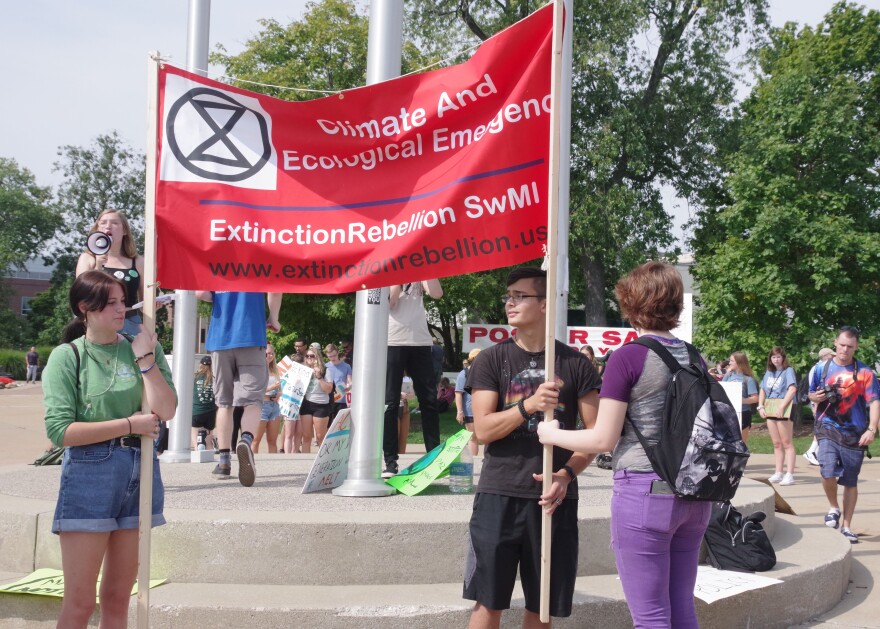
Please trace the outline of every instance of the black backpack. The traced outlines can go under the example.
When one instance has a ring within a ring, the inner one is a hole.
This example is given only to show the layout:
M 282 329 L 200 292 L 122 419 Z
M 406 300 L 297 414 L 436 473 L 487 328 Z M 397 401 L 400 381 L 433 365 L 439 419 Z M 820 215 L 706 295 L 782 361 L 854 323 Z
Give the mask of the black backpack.
M 774 549 L 761 523 L 766 517 L 765 512 L 757 511 L 745 517 L 727 501 L 713 505 L 711 517 L 704 537 L 706 544 L 710 564 L 717 569 L 744 572 L 760 572 L 772 569 L 777 561 Z
M 648 444 L 640 431 L 630 422 L 656 473 L 670 485 L 676 495 L 684 499 L 719 501 L 729 500 L 734 496 L 744 472 L 750 453 L 743 440 L 737 414 L 723 388 L 705 369 L 696 348 L 686 342 L 690 363 L 686 366 L 681 366 L 671 353 L 654 339 L 641 337 L 631 342 L 648 347 L 662 359 L 672 374 L 667 390 L 659 442 L 652 446 Z

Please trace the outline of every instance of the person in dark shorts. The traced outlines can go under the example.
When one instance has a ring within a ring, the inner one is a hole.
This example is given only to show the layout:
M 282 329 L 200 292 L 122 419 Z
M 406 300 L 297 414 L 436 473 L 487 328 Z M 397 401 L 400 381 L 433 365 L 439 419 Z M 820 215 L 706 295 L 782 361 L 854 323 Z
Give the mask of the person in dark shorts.
M 211 437 L 216 425 L 216 415 L 217 407 L 214 401 L 212 363 L 210 356 L 204 356 L 200 361 L 200 365 L 194 376 L 193 387 L 192 418 L 192 448 L 196 448 L 197 437 L 199 429 L 207 431 L 205 443 L 207 448 L 211 441 Z
M 576 430 L 578 414 L 588 428 L 595 423 L 601 382 L 588 358 L 557 340 L 555 347 L 555 382 L 545 382 L 546 274 L 536 267 L 520 267 L 510 272 L 503 300 L 509 324 L 517 329 L 515 336 L 476 355 L 467 377 L 466 388 L 471 394 L 476 437 L 486 445 L 481 475 L 474 500 L 464 578 L 463 598 L 475 601 L 469 627 L 499 628 L 502 610 L 509 608 L 518 569 L 525 597 L 524 627 L 550 626 L 540 622 L 540 549 L 542 510 L 553 515 L 550 581 L 550 616 L 562 617 L 570 616 L 577 568 L 577 475 L 587 467 L 593 456 L 556 448 L 553 452 L 553 479 L 549 492 L 542 494 L 542 449 L 536 430 L 544 412 L 553 415 L 565 429 Z

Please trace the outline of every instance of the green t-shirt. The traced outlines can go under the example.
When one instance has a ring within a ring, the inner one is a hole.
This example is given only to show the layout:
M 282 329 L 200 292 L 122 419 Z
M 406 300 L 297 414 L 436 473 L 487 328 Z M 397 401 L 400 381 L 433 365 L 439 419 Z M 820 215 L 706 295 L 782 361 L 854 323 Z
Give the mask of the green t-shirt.
M 194 376 L 192 411 L 193 416 L 209 413 L 216 409 L 214 392 L 213 391 L 213 383 L 207 383 L 207 376 L 204 374 Z
M 99 345 L 87 342 L 83 336 L 73 341 L 79 352 L 79 391 L 77 392 L 76 356 L 69 344 L 60 345 L 52 351 L 43 374 L 43 383 L 46 433 L 55 446 L 62 446 L 67 427 L 74 421 L 87 422 L 97 422 L 123 418 L 140 412 L 143 387 L 143 377 L 139 372 L 130 342 L 123 338 L 115 345 Z M 154 354 L 158 368 L 174 392 L 171 374 L 161 346 L 157 343 Z

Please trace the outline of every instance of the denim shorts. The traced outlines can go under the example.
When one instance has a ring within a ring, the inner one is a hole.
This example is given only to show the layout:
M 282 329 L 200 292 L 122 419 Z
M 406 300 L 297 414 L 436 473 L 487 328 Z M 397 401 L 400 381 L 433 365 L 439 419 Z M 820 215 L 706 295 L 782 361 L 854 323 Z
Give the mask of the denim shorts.
M 259 418 L 263 421 L 271 421 L 276 419 L 280 414 L 280 406 L 278 402 L 265 400 L 262 403 L 261 417 Z
M 846 487 L 857 487 L 858 479 L 864 457 L 864 450 L 847 448 L 829 439 L 820 439 L 817 457 L 820 464 L 820 475 L 824 478 L 838 478 L 838 485 Z
M 138 528 L 141 450 L 104 442 L 92 445 L 67 447 L 63 457 L 59 495 L 53 520 L 52 532 L 111 532 L 117 530 Z M 152 528 L 164 524 L 164 488 L 160 474 L 158 458 L 154 454 L 153 471 Z

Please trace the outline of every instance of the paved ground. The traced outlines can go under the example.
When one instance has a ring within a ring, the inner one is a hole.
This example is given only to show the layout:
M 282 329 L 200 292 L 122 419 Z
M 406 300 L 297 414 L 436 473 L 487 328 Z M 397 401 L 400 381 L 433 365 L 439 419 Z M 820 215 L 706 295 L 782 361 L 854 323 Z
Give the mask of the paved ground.
M 875 591 L 874 575 L 880 575 L 880 461 L 866 460 L 860 480 L 860 496 L 853 527 L 862 541 L 853 547 L 853 564 L 849 591 L 841 603 L 832 610 L 804 626 L 824 628 L 880 627 L 880 599 Z M 0 466 L 30 464 L 48 445 L 42 422 L 42 398 L 40 385 L 28 385 L 10 390 L 0 390 Z M 818 468 L 810 466 L 799 456 L 796 485 L 776 488 L 803 521 L 803 526 L 821 526 L 827 505 L 819 479 Z M 755 478 L 765 478 L 771 474 L 773 463 L 771 455 L 754 455 L 750 462 L 748 475 Z M 462 498 L 444 493 L 444 498 L 455 499 Z M 332 496 L 322 496 L 322 500 L 334 501 Z M 604 485 L 598 477 L 597 486 Z M 238 483 L 229 481 L 233 488 Z

